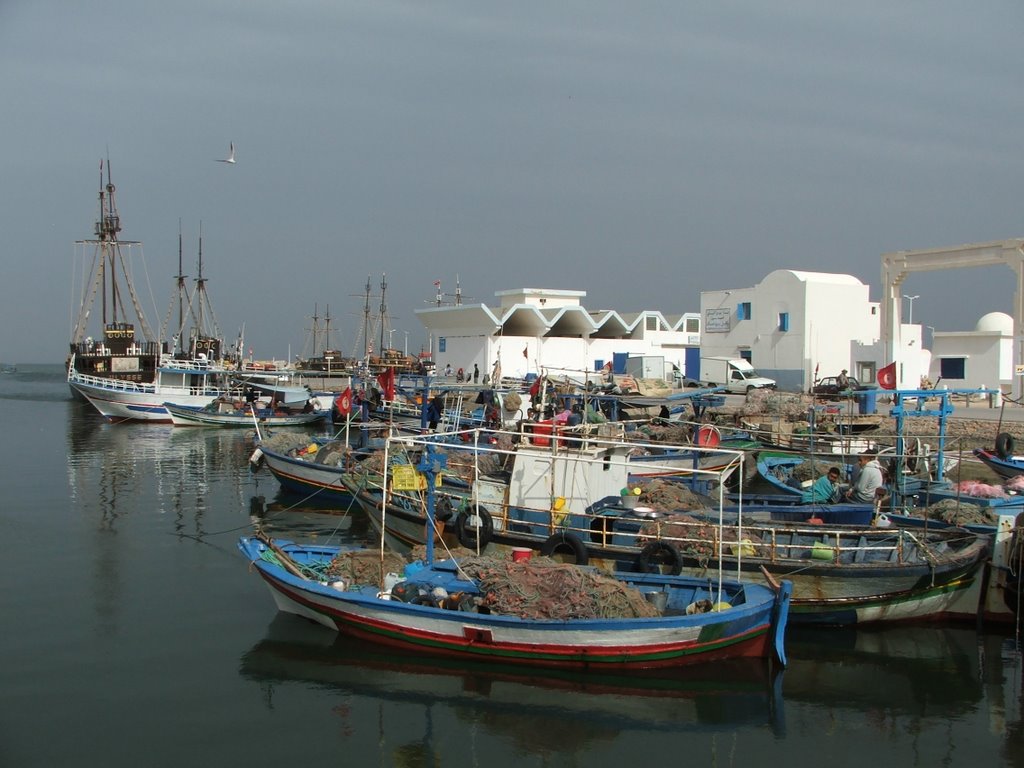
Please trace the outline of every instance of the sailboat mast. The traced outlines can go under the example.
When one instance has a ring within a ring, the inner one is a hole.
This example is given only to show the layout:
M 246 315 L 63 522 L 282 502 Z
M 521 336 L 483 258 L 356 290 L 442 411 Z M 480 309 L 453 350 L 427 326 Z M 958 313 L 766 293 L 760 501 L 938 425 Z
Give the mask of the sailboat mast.
M 330 316 L 329 305 L 327 305 L 325 314 L 324 337 L 323 349 L 324 353 L 331 349 L 332 349 L 330 335 Z
M 381 293 L 380 316 L 381 325 L 380 334 L 380 348 L 382 356 L 385 348 L 384 343 L 384 337 L 386 321 L 386 305 L 385 296 L 387 284 L 386 281 L 386 273 L 382 273 L 381 284 Z
M 195 334 L 194 333 L 195 344 L 198 344 L 199 339 L 206 334 L 204 312 L 204 306 L 206 301 L 205 286 L 205 279 L 203 275 L 202 223 L 200 220 L 199 229 L 198 256 L 198 272 L 196 282 L 197 316 Z M 192 355 L 198 354 L 198 349 L 194 349 Z
M 176 331 L 174 335 L 176 342 L 180 339 L 180 334 L 183 332 L 185 320 L 184 314 L 185 308 L 185 303 L 184 301 L 187 290 L 185 281 L 187 277 L 183 272 L 183 246 L 182 225 L 180 217 L 179 219 L 179 269 L 176 277 L 178 298 L 178 314 L 179 318 Z
M 316 357 L 320 354 L 318 350 L 319 320 L 318 309 L 318 305 L 315 301 L 314 308 L 314 313 L 312 317 L 312 326 L 311 330 L 312 340 L 312 356 Z
M 370 276 L 368 276 L 366 286 L 364 306 L 364 358 L 368 360 L 370 353 L 371 342 L 370 337 L 370 291 L 371 289 Z

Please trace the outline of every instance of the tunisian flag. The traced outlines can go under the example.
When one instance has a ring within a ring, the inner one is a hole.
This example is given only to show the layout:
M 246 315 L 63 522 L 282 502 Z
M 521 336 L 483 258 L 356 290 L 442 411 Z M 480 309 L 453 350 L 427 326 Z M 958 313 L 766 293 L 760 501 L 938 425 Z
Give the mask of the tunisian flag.
M 335 399 L 334 404 L 340 415 L 344 416 L 348 416 L 351 411 L 352 402 L 351 389 L 347 388 Z
M 388 370 L 377 377 L 377 381 L 381 387 L 386 400 L 393 401 L 395 397 L 395 372 L 394 368 L 388 368 Z
M 877 371 L 877 382 L 881 388 L 891 390 L 896 389 L 896 364 L 895 361 Z

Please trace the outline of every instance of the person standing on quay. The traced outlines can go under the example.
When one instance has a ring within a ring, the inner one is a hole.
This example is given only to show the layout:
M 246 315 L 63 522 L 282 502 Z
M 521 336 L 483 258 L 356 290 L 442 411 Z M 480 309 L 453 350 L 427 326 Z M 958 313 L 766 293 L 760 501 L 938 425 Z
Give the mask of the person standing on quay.
M 479 370 L 478 365 L 474 362 L 473 373 L 473 383 L 477 385 L 479 378 Z

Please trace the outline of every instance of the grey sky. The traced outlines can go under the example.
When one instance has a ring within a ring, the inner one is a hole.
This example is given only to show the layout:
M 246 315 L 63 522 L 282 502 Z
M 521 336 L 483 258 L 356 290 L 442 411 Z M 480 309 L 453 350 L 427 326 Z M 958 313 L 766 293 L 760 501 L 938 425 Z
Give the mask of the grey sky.
M 163 320 L 177 267 L 178 220 L 183 224 L 188 275 L 195 276 L 196 238 L 202 220 L 205 269 L 220 325 L 231 338 L 244 322 L 247 343 L 261 359 L 301 353 L 314 303 L 330 306 L 342 350 L 350 352 L 360 325 L 363 286 L 386 272 L 395 346 L 418 350 L 426 338 L 412 311 L 432 298 L 434 279 L 452 292 L 458 274 L 466 302 L 493 302 L 494 291 L 526 286 L 587 290 L 590 308 L 697 311 L 700 290 L 752 285 L 777 267 L 849 272 L 872 285 L 871 298 L 879 298 L 881 253 L 1024 236 L 1020 213 L 1022 96 L 1019 43 L 1024 7 L 1015 2 L 927 2 L 831 4 L 816 2 L 318 2 L 96 0 L 91 3 L 0 1 L 0 219 L 5 225 L 1 361 L 59 362 L 68 341 L 72 242 L 89 235 L 95 218 L 99 160 L 109 151 L 126 238 L 144 241 L 155 326 Z M 946 330 L 968 329 L 987 310 L 1011 311 L 1012 272 L 995 268 L 909 277 L 915 320 Z M 216 163 L 232 140 L 238 164 Z

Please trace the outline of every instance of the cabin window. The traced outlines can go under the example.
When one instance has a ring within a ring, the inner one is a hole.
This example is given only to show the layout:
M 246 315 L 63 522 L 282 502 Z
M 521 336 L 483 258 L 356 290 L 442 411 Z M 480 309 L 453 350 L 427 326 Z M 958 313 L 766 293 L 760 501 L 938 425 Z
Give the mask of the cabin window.
M 944 379 L 961 380 L 965 379 L 965 371 L 966 357 L 944 357 L 939 360 L 940 377 Z
M 783 312 L 779 313 L 779 317 L 778 330 L 786 333 L 789 329 L 789 312 Z
M 752 319 L 751 302 L 742 302 L 737 305 L 737 320 L 747 320 Z
M 439 353 L 444 353 L 446 350 L 446 337 L 439 337 L 438 342 L 438 349 Z

